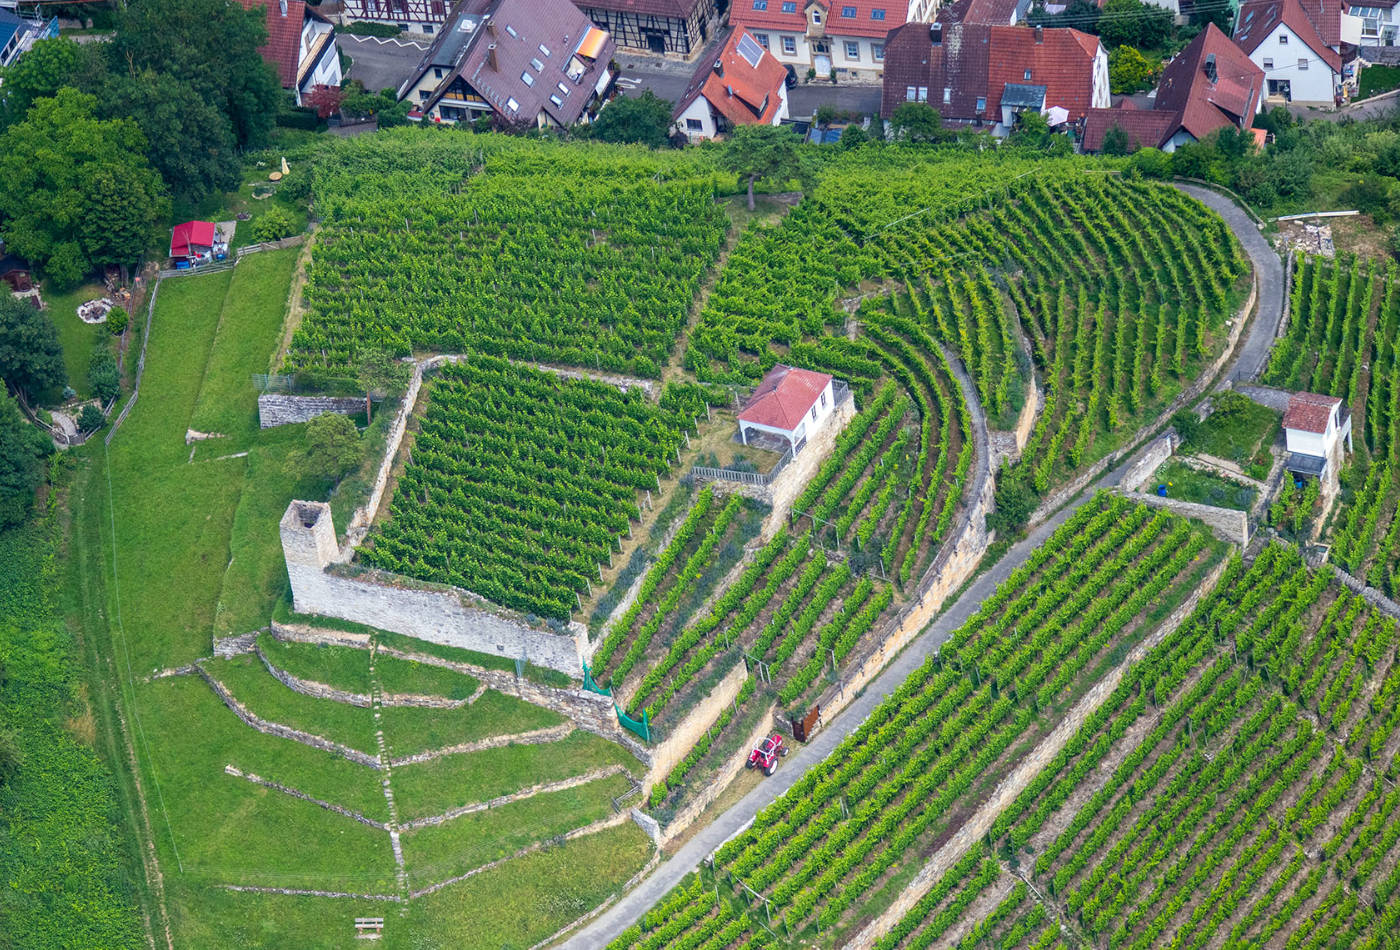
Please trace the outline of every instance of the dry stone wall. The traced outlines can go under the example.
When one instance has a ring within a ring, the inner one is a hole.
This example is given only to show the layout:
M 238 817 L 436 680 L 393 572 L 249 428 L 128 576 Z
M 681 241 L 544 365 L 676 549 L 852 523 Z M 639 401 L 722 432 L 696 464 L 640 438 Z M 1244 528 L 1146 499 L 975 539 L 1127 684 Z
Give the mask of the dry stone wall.
M 319 416 L 330 413 L 352 415 L 365 409 L 364 398 L 263 393 L 258 398 L 259 423 L 262 429 L 306 422 Z
M 1136 492 L 1149 480 L 1153 472 L 1171 457 L 1179 441 L 1174 430 L 1168 430 L 1164 435 L 1150 443 L 1125 470 L 1118 485 L 1125 491 Z
M 664 739 L 650 748 L 650 765 L 642 793 L 649 794 L 652 787 L 663 779 L 691 750 L 699 738 L 715 721 L 724 708 L 733 704 L 749 673 L 745 662 L 741 658 L 704 699 L 691 708 L 667 733 Z
M 1248 546 L 1249 528 L 1247 512 L 1195 503 L 1140 492 L 1124 491 L 1125 497 L 1142 504 L 1166 509 L 1184 517 L 1202 521 L 1222 540 L 1244 547 Z

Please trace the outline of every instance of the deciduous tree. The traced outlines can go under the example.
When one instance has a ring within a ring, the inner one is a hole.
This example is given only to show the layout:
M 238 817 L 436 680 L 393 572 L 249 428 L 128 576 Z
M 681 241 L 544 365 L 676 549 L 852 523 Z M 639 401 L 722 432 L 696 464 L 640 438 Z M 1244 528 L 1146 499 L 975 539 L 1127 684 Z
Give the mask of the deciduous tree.
M 588 129 L 590 137 L 606 142 L 643 144 L 655 149 L 667 146 L 673 104 L 656 96 L 649 89 L 639 97 L 619 97 L 608 104 L 599 114 L 597 119 Z
M 23 417 L 15 401 L 5 391 L 0 391 L 0 530 L 22 523 L 30 510 L 37 490 L 43 478 L 43 460 L 52 450 L 52 443 L 47 436 Z
M 754 186 L 757 181 L 765 179 L 784 181 L 796 178 L 805 180 L 808 174 L 806 160 L 801 148 L 801 140 L 794 132 L 782 126 L 747 125 L 736 128 L 731 134 L 722 161 L 723 167 L 739 174 L 741 179 L 747 179 L 748 209 L 755 209 Z
M 5 293 L 0 295 L 0 379 L 12 390 L 25 394 L 39 390 L 66 385 L 67 377 L 57 333 L 49 317 L 26 302 Z

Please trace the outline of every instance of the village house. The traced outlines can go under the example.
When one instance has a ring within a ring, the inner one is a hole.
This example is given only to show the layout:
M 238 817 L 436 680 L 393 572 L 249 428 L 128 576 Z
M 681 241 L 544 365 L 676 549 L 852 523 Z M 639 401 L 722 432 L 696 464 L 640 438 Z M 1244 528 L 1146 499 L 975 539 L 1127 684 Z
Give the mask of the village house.
M 710 139 L 736 126 L 758 124 L 777 125 L 788 116 L 786 69 L 743 28 L 731 28 L 712 62 L 707 60 L 701 64 L 678 102 L 673 115 L 674 128 L 693 141 Z
M 752 441 L 784 446 L 796 455 L 833 415 L 840 397 L 836 390 L 837 384 L 831 375 L 777 364 L 767 373 L 738 415 L 739 436 L 742 443 L 748 445 Z
M 812 74 L 821 80 L 833 76 L 840 78 L 879 80 L 883 75 L 886 41 L 889 32 L 905 23 L 908 8 L 904 0 L 733 0 L 730 22 L 748 29 L 759 43 L 785 65 L 801 76 Z
M 1228 36 L 1211 23 L 1166 66 L 1151 109 L 1139 109 L 1127 98 L 1116 108 L 1089 110 L 1083 131 L 1082 148 L 1090 152 L 1100 151 L 1107 131 L 1116 127 L 1124 132 L 1130 148 L 1155 147 L 1170 153 L 1183 144 L 1198 141 L 1220 128 L 1249 129 L 1256 113 L 1263 107 L 1264 73 Z
M 54 38 L 59 36 L 58 22 L 56 17 L 52 17 L 46 21 L 42 19 L 27 19 L 10 10 L 0 8 L 0 68 L 12 65 L 39 40 Z
M 499 129 L 564 128 L 592 120 L 611 91 L 618 72 L 611 62 L 616 47 L 608 33 L 596 26 L 568 0 L 466 0 L 454 7 L 452 18 L 434 41 L 417 68 L 399 89 L 399 99 L 410 99 L 416 106 L 409 119 L 457 124 L 491 116 Z
M 305 4 L 304 0 L 238 0 L 248 10 L 263 8 L 268 37 L 266 43 L 259 51 L 265 61 L 274 67 L 283 88 L 292 90 L 298 106 L 302 105 L 309 94 L 317 87 L 339 87 L 342 83 L 342 74 L 334 30 L 330 21 Z
M 1108 55 L 1097 37 L 1072 29 L 993 25 L 942 19 L 932 24 L 910 23 L 891 33 L 887 49 L 881 115 L 888 119 L 903 102 L 922 102 L 938 110 L 945 124 L 987 129 L 1000 137 L 1011 133 L 1018 114 L 1029 111 L 1043 115 L 1051 127 L 1082 120 L 1092 109 L 1109 107 Z
M 451 4 L 446 0 L 344 0 L 343 19 L 347 21 L 360 21 L 399 26 L 405 32 L 433 36 L 440 30 L 448 15 Z
M 1341 95 L 1343 15 L 1339 0 L 1248 0 L 1239 7 L 1233 34 L 1234 41 L 1265 74 L 1266 96 L 1276 101 L 1332 106 Z M 1359 20 L 1354 25 L 1359 40 Z
M 1318 478 L 1326 490 L 1335 492 L 1344 454 L 1352 452 L 1352 419 L 1341 398 L 1305 392 L 1290 394 L 1288 407 L 1283 419 L 1288 455 L 1285 468 L 1299 478 Z
M 666 55 L 688 59 L 703 51 L 710 38 L 719 29 L 720 14 L 714 0 L 583 0 L 578 6 L 601 28 L 608 31 L 620 48 L 632 51 Z
M 172 231 L 169 253 L 172 260 L 194 262 L 212 260 L 216 244 L 216 228 L 214 222 L 200 221 L 188 221 L 175 226 Z

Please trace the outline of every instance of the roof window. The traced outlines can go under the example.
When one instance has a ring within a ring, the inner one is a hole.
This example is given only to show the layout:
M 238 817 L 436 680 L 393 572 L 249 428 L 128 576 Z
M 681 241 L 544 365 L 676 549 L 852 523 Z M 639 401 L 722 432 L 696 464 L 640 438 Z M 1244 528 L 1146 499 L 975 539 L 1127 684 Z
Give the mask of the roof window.
M 519 102 L 514 98 L 512 97 L 507 99 L 506 106 L 510 111 L 515 112 L 519 110 Z
M 857 8 L 853 6 L 843 6 L 841 14 L 843 18 L 855 18 L 857 15 Z
M 537 72 L 543 71 L 545 65 L 537 58 L 531 58 L 530 63 L 531 67 Z
M 882 21 L 886 19 L 886 10 L 883 8 L 875 8 L 871 10 L 871 19 L 874 20 Z
M 561 98 L 557 95 L 550 95 L 550 102 L 557 107 L 562 107 L 563 103 Z
M 557 83 L 557 88 L 563 96 L 567 96 L 570 91 L 569 87 L 562 81 Z
M 783 13 L 797 13 L 795 0 L 785 0 L 782 3 L 781 9 Z
M 549 48 L 544 44 L 542 43 L 538 45 L 539 52 L 547 58 L 551 55 Z
M 527 71 L 521 73 L 521 81 L 528 86 L 533 86 L 535 79 L 533 75 Z
M 505 30 L 511 37 L 518 38 L 518 34 L 516 30 L 510 25 L 506 25 Z

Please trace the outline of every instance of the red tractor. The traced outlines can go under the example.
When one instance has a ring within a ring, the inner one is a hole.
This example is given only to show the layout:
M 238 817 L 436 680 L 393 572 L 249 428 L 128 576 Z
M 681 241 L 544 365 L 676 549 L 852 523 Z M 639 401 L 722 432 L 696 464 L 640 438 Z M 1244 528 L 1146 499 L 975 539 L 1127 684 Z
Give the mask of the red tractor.
M 755 748 L 751 752 L 747 762 L 749 768 L 757 767 L 762 769 L 765 775 L 772 776 L 777 768 L 779 757 L 785 757 L 789 751 L 781 734 L 775 733 L 765 739 Z

